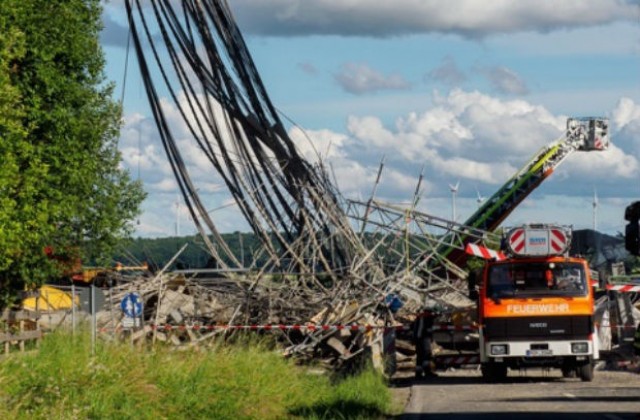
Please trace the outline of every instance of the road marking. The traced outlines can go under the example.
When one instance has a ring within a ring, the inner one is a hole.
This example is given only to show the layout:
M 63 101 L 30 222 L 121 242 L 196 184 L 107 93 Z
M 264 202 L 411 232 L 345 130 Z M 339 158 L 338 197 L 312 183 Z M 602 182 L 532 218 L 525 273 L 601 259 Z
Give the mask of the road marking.
M 576 395 L 568 393 L 564 393 L 563 395 L 568 398 L 571 399 L 579 399 L 576 396 Z

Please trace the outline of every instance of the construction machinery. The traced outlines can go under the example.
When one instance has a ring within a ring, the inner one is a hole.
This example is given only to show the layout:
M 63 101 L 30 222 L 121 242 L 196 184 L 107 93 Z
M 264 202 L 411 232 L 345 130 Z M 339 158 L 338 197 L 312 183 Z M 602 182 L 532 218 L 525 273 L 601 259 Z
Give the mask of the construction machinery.
M 145 272 L 149 271 L 149 267 L 146 262 L 139 266 L 125 266 L 121 263 L 117 262 L 113 267 L 82 267 L 81 271 L 74 274 L 71 278 L 74 283 L 78 285 L 88 285 L 93 284 L 98 287 L 103 287 L 112 286 L 121 282 L 123 272 Z
M 552 174 L 555 169 L 575 151 L 603 151 L 608 149 L 610 142 L 608 118 L 599 117 L 588 117 L 584 118 L 568 118 L 564 136 L 539 150 L 524 166 L 495 193 L 480 206 L 463 224 L 476 229 L 492 232 L 506 219 L 517 206 L 547 178 Z M 447 258 L 459 267 L 463 267 L 468 256 L 464 251 L 466 242 L 473 240 L 460 235 L 456 240 L 464 242 L 456 246 L 450 245 L 452 241 L 444 241 L 439 250 L 438 254 Z
M 145 272 L 149 271 L 149 265 L 145 262 L 138 266 L 126 266 L 119 262 L 112 267 L 96 267 L 84 266 L 80 257 L 79 251 L 75 249 L 60 251 L 56 250 L 53 246 L 47 246 L 44 250 L 45 255 L 57 265 L 62 276 L 51 283 L 58 283 L 61 281 L 67 285 L 69 281 L 78 286 L 88 286 L 93 284 L 99 287 L 104 287 L 118 283 L 121 279 L 124 272 Z
M 440 350 L 433 361 L 436 368 L 460 367 L 466 365 L 479 365 L 484 378 L 491 383 L 505 379 L 509 369 L 518 370 L 531 367 L 560 368 L 565 377 L 577 376 L 584 381 L 592 381 L 595 361 L 600 358 L 603 313 L 596 310 L 594 284 L 586 259 L 568 256 L 572 232 L 570 227 L 544 224 L 529 224 L 508 230 L 503 239 L 504 249 L 500 251 L 485 249 L 476 245 L 467 247 L 467 253 L 485 258 L 484 266 L 470 276 L 469 295 L 475 304 L 461 312 L 452 314 L 452 323 L 433 330 L 433 339 Z M 456 320 L 456 315 L 463 315 L 465 325 Z
M 569 257 L 568 252 L 572 230 L 566 227 L 547 225 L 526 225 L 509 231 L 505 238 L 508 257 L 501 260 L 487 260 L 478 285 L 479 354 L 483 377 L 490 381 L 506 378 L 508 368 L 515 369 L 530 367 L 553 367 L 562 369 L 564 376 L 576 374 L 584 381 L 591 381 L 593 377 L 594 361 L 599 358 L 599 344 L 594 321 L 594 290 L 587 261 L 581 258 Z

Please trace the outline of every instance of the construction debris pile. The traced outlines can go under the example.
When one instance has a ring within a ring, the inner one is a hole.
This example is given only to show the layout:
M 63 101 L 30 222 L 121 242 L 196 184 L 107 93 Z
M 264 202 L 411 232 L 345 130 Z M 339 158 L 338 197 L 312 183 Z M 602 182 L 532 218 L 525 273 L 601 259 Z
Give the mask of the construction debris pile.
M 394 348 L 385 348 L 385 340 L 409 334 L 408 327 L 419 307 L 418 303 L 407 299 L 398 292 L 395 302 L 388 299 L 363 300 L 362 296 L 370 295 L 366 284 L 342 290 L 324 289 L 313 279 L 296 276 L 237 274 L 228 274 L 223 277 L 205 279 L 186 276 L 181 273 L 161 273 L 157 275 L 137 276 L 104 291 L 106 305 L 97 318 L 99 332 L 106 338 L 130 336 L 134 342 L 149 341 L 164 342 L 181 347 L 203 347 L 243 330 L 262 331 L 276 336 L 284 349 L 284 353 L 302 360 L 324 361 L 328 367 L 339 368 L 358 359 L 359 354 L 373 359 L 375 363 L 382 363 L 383 355 L 395 352 Z M 122 300 L 133 291 L 140 297 L 144 308 L 140 323 L 136 325 L 127 324 L 127 317 L 120 308 Z M 412 348 L 411 344 L 399 345 L 401 351 Z

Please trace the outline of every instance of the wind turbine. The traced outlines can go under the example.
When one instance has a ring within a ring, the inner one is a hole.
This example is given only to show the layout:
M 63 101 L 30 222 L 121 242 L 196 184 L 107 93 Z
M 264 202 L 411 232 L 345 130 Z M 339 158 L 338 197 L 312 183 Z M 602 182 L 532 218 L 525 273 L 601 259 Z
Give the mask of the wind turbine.
M 449 187 L 452 194 L 452 221 L 455 222 L 456 220 L 456 195 L 458 191 L 460 181 L 457 181 L 456 185 L 449 184 Z
M 476 188 L 477 195 L 477 199 L 476 200 L 479 208 L 481 207 L 482 203 L 485 199 L 486 197 L 481 196 L 478 189 Z
M 596 231 L 597 229 L 597 217 L 598 199 L 596 190 L 594 187 L 594 193 L 592 205 L 593 207 L 593 230 Z

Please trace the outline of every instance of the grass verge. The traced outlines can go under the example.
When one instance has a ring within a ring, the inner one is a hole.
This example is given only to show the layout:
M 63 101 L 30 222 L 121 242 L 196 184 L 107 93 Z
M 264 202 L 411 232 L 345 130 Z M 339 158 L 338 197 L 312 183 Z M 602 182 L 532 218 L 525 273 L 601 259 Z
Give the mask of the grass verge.
M 99 342 L 93 357 L 88 335 L 57 332 L 43 339 L 40 351 L 8 356 L 0 361 L 0 418 L 31 419 L 215 419 L 276 419 L 299 418 L 328 419 L 369 419 L 384 418 L 393 413 L 392 399 L 384 379 L 371 369 L 349 377 L 333 379 L 324 375 L 315 375 L 283 358 L 267 344 L 249 340 L 223 345 L 204 351 L 189 350 L 185 351 L 159 347 L 150 351 L 120 343 Z

